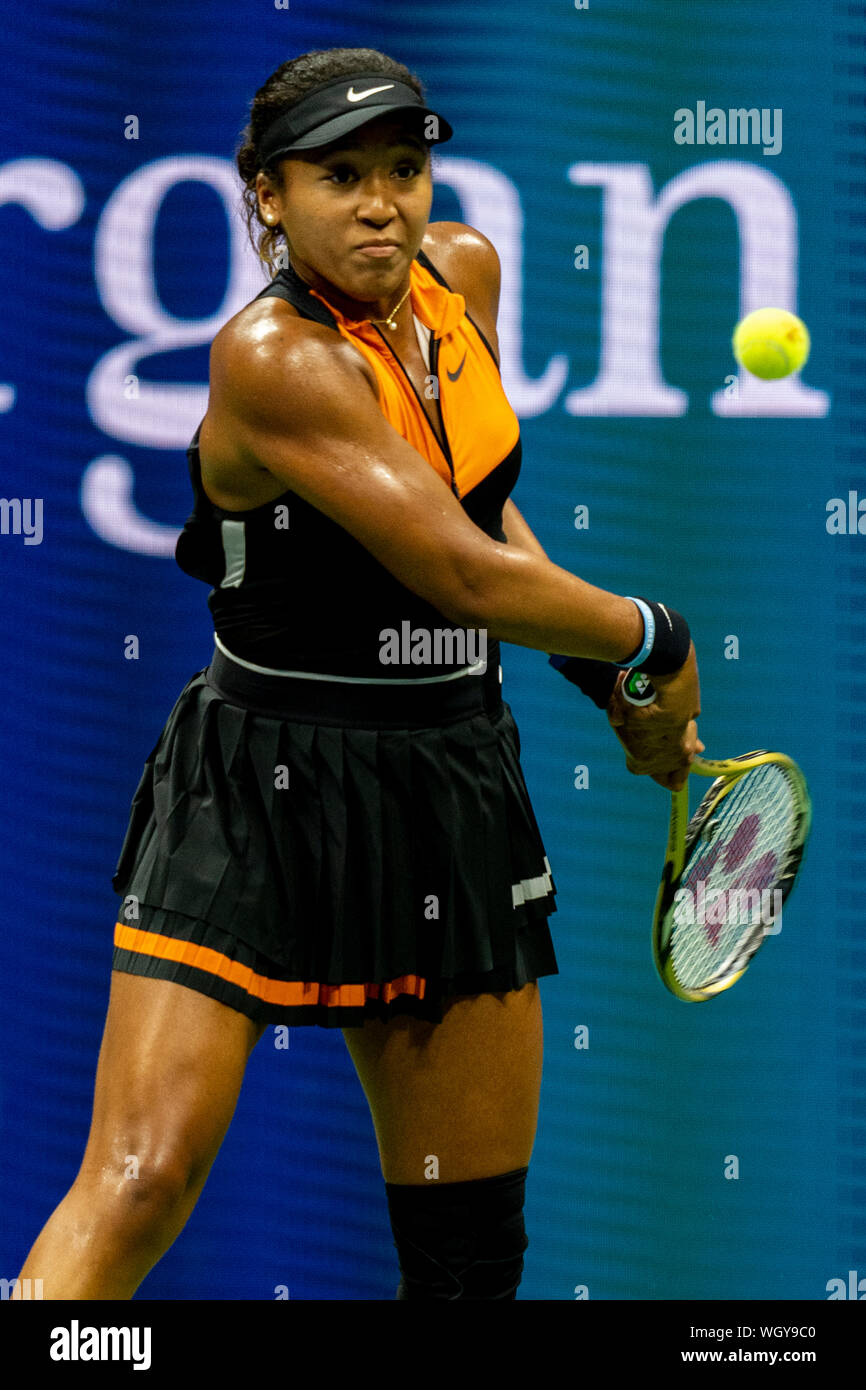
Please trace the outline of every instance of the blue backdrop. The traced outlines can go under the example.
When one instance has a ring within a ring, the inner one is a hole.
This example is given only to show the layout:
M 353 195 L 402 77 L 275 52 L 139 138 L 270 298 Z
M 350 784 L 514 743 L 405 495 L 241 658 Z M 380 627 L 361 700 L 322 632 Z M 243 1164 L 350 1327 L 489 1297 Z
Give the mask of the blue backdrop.
M 525 463 L 514 497 L 553 560 L 605 588 L 658 595 L 688 615 L 698 645 L 708 755 L 779 746 L 800 761 L 812 784 L 815 823 L 807 864 L 782 926 L 735 989 L 699 1007 L 666 994 L 652 970 L 649 929 L 670 799 L 655 783 L 630 777 L 605 718 L 534 651 L 505 648 L 505 691 L 521 730 L 525 770 L 560 894 L 553 926 L 561 973 L 542 982 L 546 1045 L 539 1129 L 527 1187 L 528 1252 L 521 1299 L 826 1299 L 828 1281 L 866 1268 L 863 750 L 866 514 L 864 423 L 864 7 L 734 3 L 534 3 L 447 3 L 238 7 L 233 4 L 23 5 L 8 11 L 0 151 L 0 444 L 2 448 L 0 658 L 3 836 L 0 842 L 0 1053 L 1 1277 L 13 1279 L 39 1229 L 73 1180 L 83 1152 L 108 989 L 116 899 L 109 883 L 142 764 L 183 684 L 213 651 L 206 590 L 174 565 L 173 542 L 192 504 L 183 451 L 207 404 L 207 348 L 219 326 L 265 283 L 244 238 L 232 154 L 255 90 L 284 59 L 317 47 L 372 45 L 409 64 L 456 131 L 434 158 L 434 219 L 465 220 L 492 238 L 504 265 L 500 333 L 505 384 L 522 424 Z M 398 1276 L 371 1119 L 339 1032 L 294 1028 L 286 1050 L 268 1032 L 253 1055 L 233 1125 L 186 1230 L 141 1287 L 140 1299 L 196 1299 L 392 1299 Z M 743 311 L 762 304 L 786 304 L 810 324 L 813 354 L 801 376 L 770 385 L 738 376 L 729 334 Z

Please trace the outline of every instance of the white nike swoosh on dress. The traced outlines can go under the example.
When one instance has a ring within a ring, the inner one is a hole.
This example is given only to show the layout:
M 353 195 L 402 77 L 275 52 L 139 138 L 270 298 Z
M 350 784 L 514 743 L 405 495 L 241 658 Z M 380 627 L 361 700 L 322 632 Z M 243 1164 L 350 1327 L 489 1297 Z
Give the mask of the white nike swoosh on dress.
M 393 83 L 368 89 L 360 93 L 355 93 L 353 86 L 348 89 L 346 95 L 348 100 L 352 102 L 360 101 L 372 94 L 393 88 Z

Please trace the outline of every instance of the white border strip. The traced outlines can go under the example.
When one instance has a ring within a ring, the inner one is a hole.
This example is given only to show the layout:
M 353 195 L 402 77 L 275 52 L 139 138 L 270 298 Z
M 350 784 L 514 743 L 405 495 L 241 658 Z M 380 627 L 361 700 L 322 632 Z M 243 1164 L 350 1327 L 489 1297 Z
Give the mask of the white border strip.
M 546 854 L 544 858 L 545 871 L 543 875 L 533 878 L 520 880 L 517 884 L 512 885 L 513 908 L 531 899 L 537 899 L 545 896 L 552 891 L 552 882 L 551 867 Z
M 429 677 L 384 679 L 355 677 L 316 673 L 305 671 L 288 671 L 259 665 L 248 661 L 228 651 L 216 632 L 214 632 L 215 644 L 224 655 L 244 668 L 261 674 L 309 680 L 316 680 L 339 683 L 370 684 L 385 686 L 394 686 L 401 685 L 412 686 L 446 682 L 466 676 L 482 674 L 487 670 L 486 658 L 480 658 L 471 666 L 442 675 Z

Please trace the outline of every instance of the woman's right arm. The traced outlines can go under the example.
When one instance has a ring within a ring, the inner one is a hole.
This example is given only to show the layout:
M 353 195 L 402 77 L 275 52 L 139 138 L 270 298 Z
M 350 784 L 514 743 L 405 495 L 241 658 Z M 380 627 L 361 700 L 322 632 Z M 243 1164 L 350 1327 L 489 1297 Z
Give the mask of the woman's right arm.
M 211 429 L 228 433 L 227 449 L 245 465 L 265 469 L 351 534 L 405 586 L 428 601 L 456 625 L 486 629 L 491 640 L 499 638 L 536 649 L 620 661 L 641 644 L 643 627 L 639 612 L 629 600 L 592 586 L 540 556 L 493 540 L 471 521 L 441 476 L 385 419 L 377 402 L 375 376 L 361 355 L 345 339 L 336 345 L 331 331 L 272 309 L 273 301 L 261 301 L 268 309 L 224 328 L 211 347 L 209 416 Z
M 224 327 L 211 348 L 209 414 L 214 431 L 227 431 L 227 450 L 248 466 L 265 469 L 351 534 L 401 583 L 426 600 L 457 626 L 485 629 L 489 637 L 544 651 L 621 662 L 641 646 L 644 620 L 631 600 L 588 584 L 543 556 L 492 540 L 470 520 L 442 477 L 385 419 L 378 404 L 375 374 L 360 353 L 345 340 L 335 343 L 332 331 L 286 313 L 280 301 L 263 300 L 257 314 L 247 311 Z M 696 667 L 692 679 L 667 678 L 654 713 L 682 729 L 697 713 Z

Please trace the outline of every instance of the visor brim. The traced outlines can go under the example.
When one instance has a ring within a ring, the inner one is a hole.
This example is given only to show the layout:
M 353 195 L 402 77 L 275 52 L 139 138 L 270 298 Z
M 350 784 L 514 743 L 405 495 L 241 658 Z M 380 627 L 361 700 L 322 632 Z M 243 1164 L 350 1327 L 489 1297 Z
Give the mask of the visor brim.
M 426 139 L 429 145 L 440 143 L 451 138 L 453 131 L 449 123 L 442 117 L 428 108 L 408 103 L 392 104 L 368 105 L 361 110 L 342 113 L 294 140 L 290 144 L 275 152 L 270 158 L 288 157 L 296 151 L 302 152 L 332 144 L 339 139 L 376 118 L 388 114 L 401 114 L 414 116 L 419 126 L 429 116 L 435 116 L 440 132 L 436 140 Z

